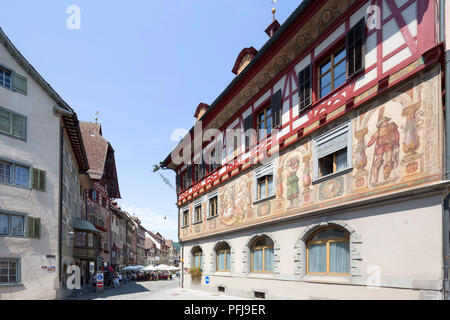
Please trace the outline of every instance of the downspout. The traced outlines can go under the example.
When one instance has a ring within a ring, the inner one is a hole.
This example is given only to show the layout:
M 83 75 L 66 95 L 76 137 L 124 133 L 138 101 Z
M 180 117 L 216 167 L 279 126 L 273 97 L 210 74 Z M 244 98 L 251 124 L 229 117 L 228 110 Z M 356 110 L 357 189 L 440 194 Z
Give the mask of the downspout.
M 445 179 L 449 181 L 450 175 L 450 50 L 445 50 L 445 121 L 446 127 L 445 131 L 446 157 L 446 170 Z M 449 261 L 448 257 L 450 249 L 449 248 L 449 216 L 450 212 L 449 207 L 450 194 L 444 199 L 444 206 L 442 222 L 443 226 L 443 300 L 449 300 L 449 279 L 448 275 Z M 440 0 L 439 3 L 440 7 L 439 20 L 440 37 L 439 41 L 445 44 L 445 10 L 446 4 L 445 0 Z
M 58 274 L 59 284 L 59 289 L 63 288 L 62 279 L 62 225 L 63 207 L 62 203 L 63 183 L 63 153 L 64 131 L 65 127 L 62 123 L 62 119 L 60 119 L 59 152 L 59 192 L 58 217 L 58 266 L 59 270 Z M 66 116 L 72 116 L 75 114 L 58 106 L 54 106 L 53 111 L 55 115 Z

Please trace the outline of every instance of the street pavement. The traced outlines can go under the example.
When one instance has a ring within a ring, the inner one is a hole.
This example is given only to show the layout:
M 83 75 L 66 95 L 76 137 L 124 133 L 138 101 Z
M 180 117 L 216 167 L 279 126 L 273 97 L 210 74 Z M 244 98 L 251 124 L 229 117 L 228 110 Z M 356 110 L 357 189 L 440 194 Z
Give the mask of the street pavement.
M 80 290 L 74 290 L 66 300 L 248 300 L 243 298 L 230 296 L 224 294 L 193 290 L 180 288 L 180 279 L 175 279 L 169 280 L 165 280 L 142 282 L 136 282 L 130 281 L 126 283 L 121 287 L 117 288 L 105 288 L 104 293 L 99 294 L 95 292 L 93 287 L 85 287 Z

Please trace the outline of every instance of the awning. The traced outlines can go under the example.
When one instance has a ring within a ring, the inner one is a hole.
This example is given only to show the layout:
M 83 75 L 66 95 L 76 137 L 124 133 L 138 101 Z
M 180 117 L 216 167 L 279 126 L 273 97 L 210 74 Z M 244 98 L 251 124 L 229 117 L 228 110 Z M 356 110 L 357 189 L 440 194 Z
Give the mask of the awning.
M 79 219 L 80 218 L 74 218 L 73 222 L 71 224 L 72 228 L 75 229 L 84 231 L 97 232 L 99 232 L 98 231 L 92 223 L 88 221 Z

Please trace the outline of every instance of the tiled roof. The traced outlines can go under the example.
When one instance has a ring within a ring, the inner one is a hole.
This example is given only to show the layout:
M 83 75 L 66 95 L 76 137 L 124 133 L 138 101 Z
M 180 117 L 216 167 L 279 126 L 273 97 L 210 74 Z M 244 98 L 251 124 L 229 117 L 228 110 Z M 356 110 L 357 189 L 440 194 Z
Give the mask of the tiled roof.
M 102 136 L 101 129 L 101 125 L 97 123 L 85 122 L 80 121 L 80 126 L 88 160 L 89 164 L 89 169 L 88 173 L 91 179 L 101 179 L 103 175 L 109 142 Z

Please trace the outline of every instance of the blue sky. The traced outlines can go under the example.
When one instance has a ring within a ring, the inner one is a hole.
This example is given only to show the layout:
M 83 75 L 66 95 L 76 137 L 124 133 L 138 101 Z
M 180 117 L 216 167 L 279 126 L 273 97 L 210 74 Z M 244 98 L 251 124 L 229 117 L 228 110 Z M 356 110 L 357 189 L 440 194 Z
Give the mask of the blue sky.
M 194 122 L 193 113 L 200 102 L 211 104 L 234 78 L 231 70 L 240 51 L 245 47 L 254 46 L 258 51 L 269 38 L 264 31 L 272 21 L 271 0 L 198 0 L 194 1 L 178 0 L 163 1 L 143 0 L 118 1 L 92 0 L 67 1 L 61 0 L 16 0 L 2 3 L 0 14 L 0 26 L 27 59 L 77 113 L 80 120 L 94 121 L 96 110 L 100 112 L 99 121 L 102 125 L 104 135 L 114 147 L 122 198 L 119 202 L 123 208 L 141 218 L 145 227 L 152 231 L 158 231 L 167 238 L 177 239 L 177 213 L 175 192 L 163 183 L 160 177 L 152 172 L 152 165 L 160 162 L 170 153 L 176 143 L 171 140 L 171 133 L 178 128 L 190 129 Z M 301 0 L 278 0 L 276 17 L 282 24 L 299 4 Z M 69 30 L 65 24 L 70 15 L 65 12 L 70 5 L 77 5 L 81 10 L 81 30 Z M 175 185 L 173 171 L 162 171 L 164 175 Z

